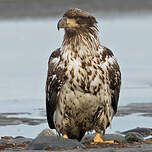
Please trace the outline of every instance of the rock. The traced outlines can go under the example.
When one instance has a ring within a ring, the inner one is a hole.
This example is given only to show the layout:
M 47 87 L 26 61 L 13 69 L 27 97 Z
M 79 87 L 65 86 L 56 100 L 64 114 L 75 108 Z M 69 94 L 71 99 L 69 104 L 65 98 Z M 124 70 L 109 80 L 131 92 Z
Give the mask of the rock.
M 147 139 L 143 142 L 147 144 L 152 144 L 152 138 L 148 138 L 150 139 Z
M 81 143 L 83 143 L 90 142 L 88 143 L 92 142 L 95 134 L 88 134 L 86 135 L 82 138 Z
M 139 142 L 143 142 L 144 140 L 143 136 L 140 134 L 136 132 L 131 132 L 127 133 L 127 135 L 125 137 L 126 141 L 129 143 Z
M 112 140 L 120 142 L 120 143 L 125 142 L 125 137 L 121 135 L 117 134 L 106 134 L 103 136 L 103 140 L 109 141 L 107 140 Z
M 37 137 L 40 136 L 56 136 L 53 131 L 47 128 L 45 129 L 41 132 L 40 133 Z
M 64 150 L 78 148 L 82 148 L 84 147 L 81 143 L 76 140 L 67 139 L 57 136 L 46 136 L 40 135 L 42 136 L 39 136 L 32 141 L 27 147 L 26 150 L 59 150 L 63 149 Z
M 32 142 L 32 138 L 19 137 L 15 137 L 13 140 L 13 142 L 17 143 L 21 143 L 28 144 Z
M 83 145 L 79 142 L 77 140 L 65 139 L 61 137 L 55 135 L 52 130 L 46 128 L 28 145 L 26 149 L 29 150 L 52 150 L 65 149 L 69 149 L 79 147 L 83 147 Z
M 15 150 L 21 150 L 25 149 L 25 148 L 27 145 L 28 144 L 33 140 L 30 138 L 25 138 L 21 136 L 16 137 L 14 138 L 11 136 L 3 136 L 2 138 L 1 136 L 0 143 L 0 150 L 6 150 L 10 149 Z
M 12 140 L 14 138 L 11 136 L 2 136 L 1 139 L 6 140 Z
M 26 137 L 20 136 L 16 136 L 15 139 L 19 139 L 24 138 Z
M 5 150 L 5 146 L 4 145 L 0 145 L 0 151 L 3 150 Z
M 122 132 L 119 133 L 122 134 L 126 135 L 130 132 L 134 132 L 138 133 L 144 137 L 146 137 L 152 135 L 152 129 L 150 128 L 143 128 L 137 127 L 137 128 L 129 130 Z

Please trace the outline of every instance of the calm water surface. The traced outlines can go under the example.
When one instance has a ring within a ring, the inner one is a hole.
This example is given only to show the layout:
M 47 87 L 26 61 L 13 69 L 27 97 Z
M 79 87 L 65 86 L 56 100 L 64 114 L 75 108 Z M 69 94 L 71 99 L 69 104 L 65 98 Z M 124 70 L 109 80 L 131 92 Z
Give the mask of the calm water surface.
M 50 53 L 60 46 L 62 42 L 64 32 L 62 30 L 58 32 L 56 26 L 58 19 L 50 19 L 48 20 L 38 20 L 34 21 L 30 20 L 18 21 L 0 21 L 0 43 L 1 41 L 0 50 L 0 113 L 11 112 L 29 112 L 33 114 L 29 116 L 21 115 L 17 117 L 46 118 L 40 113 L 39 109 L 45 109 L 45 84 L 47 69 L 47 64 Z M 135 102 L 152 102 L 152 44 L 151 40 L 152 28 L 152 17 L 132 18 L 123 18 L 115 20 L 104 20 L 98 17 L 99 24 L 98 24 L 100 32 L 99 34 L 101 43 L 113 51 L 120 65 L 122 73 L 122 86 L 119 105 L 124 105 Z M 152 118 L 140 117 L 136 115 L 132 115 L 130 116 L 114 118 L 112 130 L 108 129 L 109 132 L 119 130 L 123 130 L 140 126 L 151 127 Z M 21 125 L 0 127 L 0 136 L 7 135 L 14 135 L 12 136 L 21 135 L 31 137 L 35 137 L 41 130 L 48 127 L 46 123 L 36 126 Z

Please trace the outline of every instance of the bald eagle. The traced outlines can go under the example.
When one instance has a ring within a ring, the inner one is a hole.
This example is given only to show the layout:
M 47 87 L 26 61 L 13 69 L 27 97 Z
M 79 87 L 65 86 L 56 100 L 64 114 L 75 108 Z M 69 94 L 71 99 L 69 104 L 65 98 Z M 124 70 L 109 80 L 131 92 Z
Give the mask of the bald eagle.
M 66 138 L 76 139 L 80 141 L 86 132 L 94 130 L 97 132 L 94 138 L 94 142 L 103 142 L 100 132 L 105 132 L 106 128 L 110 125 L 114 115 L 116 114 L 118 102 L 121 83 L 121 74 L 119 66 L 111 50 L 101 45 L 99 40 L 98 33 L 97 22 L 95 17 L 89 13 L 84 11 L 77 8 L 73 8 L 66 11 L 63 16 L 59 21 L 57 25 L 58 29 L 64 28 L 65 32 L 63 42 L 60 48 L 56 49 L 51 55 L 49 59 L 48 66 L 48 72 L 46 84 L 46 107 L 48 124 L 51 129 L 56 129 L 59 134 Z

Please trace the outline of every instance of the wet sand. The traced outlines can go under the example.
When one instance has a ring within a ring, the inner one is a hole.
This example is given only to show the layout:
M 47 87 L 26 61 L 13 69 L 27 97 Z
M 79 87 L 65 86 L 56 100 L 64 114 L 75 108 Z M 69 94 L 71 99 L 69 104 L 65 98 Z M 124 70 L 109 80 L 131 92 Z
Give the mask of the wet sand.
M 134 114 L 138 114 L 139 116 L 152 117 L 152 103 L 131 103 L 133 104 L 129 104 L 125 106 L 120 106 L 116 115 L 117 116 L 124 116 Z
M 126 1 L 118 0 L 107 0 L 109 1 L 101 0 L 93 0 L 95 1 L 88 0 L 84 1 L 80 0 L 42 0 L 25 0 L 0 0 L 0 18 L 3 19 L 11 19 L 15 18 L 19 19 L 28 18 L 44 18 L 57 16 L 62 15 L 66 8 L 77 7 L 86 10 L 90 12 L 99 12 L 100 15 L 105 16 L 119 16 L 128 14 L 133 15 L 131 14 L 141 15 L 144 13 L 152 13 L 152 5 L 151 0 L 145 0 L 147 1 L 141 0 L 124 0 Z

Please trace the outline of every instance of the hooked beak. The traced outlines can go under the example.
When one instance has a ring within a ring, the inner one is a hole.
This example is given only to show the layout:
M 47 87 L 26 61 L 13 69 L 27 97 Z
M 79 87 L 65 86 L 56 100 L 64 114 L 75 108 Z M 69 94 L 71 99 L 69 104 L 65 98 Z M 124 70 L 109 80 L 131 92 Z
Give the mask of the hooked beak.
M 60 19 L 57 25 L 58 31 L 60 28 L 64 28 L 67 27 L 67 19 L 68 18 L 64 17 Z
M 74 28 L 79 27 L 79 26 L 76 21 L 75 19 L 71 19 L 66 17 L 62 17 L 59 21 L 57 25 L 58 30 L 61 28 Z

